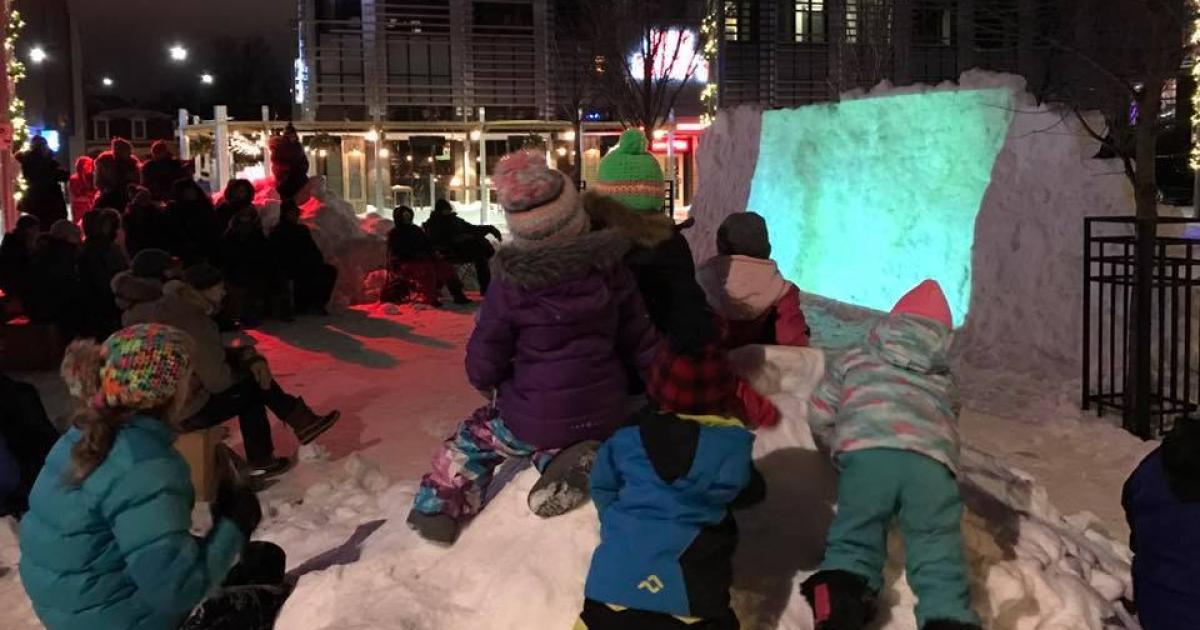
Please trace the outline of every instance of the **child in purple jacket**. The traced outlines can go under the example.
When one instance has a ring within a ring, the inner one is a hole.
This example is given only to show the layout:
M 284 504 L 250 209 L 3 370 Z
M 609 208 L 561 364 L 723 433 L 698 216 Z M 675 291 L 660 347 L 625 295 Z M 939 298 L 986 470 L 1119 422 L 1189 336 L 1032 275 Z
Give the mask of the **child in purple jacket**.
M 626 395 L 632 368 L 645 373 L 658 342 L 635 282 L 621 261 L 631 245 L 617 230 L 593 230 L 572 183 L 561 173 L 549 169 L 542 154 L 519 152 L 503 158 L 494 177 L 500 203 L 504 208 L 512 239 L 493 259 L 493 277 L 467 350 L 467 376 L 472 385 L 496 403 L 480 409 L 463 422 L 435 456 L 431 472 L 423 477 L 407 523 L 430 541 L 453 544 L 464 521 L 478 512 L 495 468 L 510 458 L 531 457 L 543 476 L 530 493 L 530 508 L 542 517 L 561 514 L 587 501 L 588 476 L 599 442 L 615 432 L 627 415 Z

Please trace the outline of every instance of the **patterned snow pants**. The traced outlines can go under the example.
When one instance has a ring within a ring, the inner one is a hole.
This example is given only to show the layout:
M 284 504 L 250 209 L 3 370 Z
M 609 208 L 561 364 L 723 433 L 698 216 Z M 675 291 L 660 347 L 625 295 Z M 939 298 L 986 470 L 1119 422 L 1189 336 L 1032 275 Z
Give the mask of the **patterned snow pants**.
M 431 471 L 423 476 L 414 501 L 414 510 L 428 514 L 445 514 L 457 519 L 464 519 L 477 514 L 497 468 L 510 459 L 530 457 L 536 469 L 542 472 L 558 450 L 541 450 L 518 439 L 505 424 L 495 408 L 487 406 L 477 410 L 459 425 L 454 435 L 447 439 L 433 459 Z

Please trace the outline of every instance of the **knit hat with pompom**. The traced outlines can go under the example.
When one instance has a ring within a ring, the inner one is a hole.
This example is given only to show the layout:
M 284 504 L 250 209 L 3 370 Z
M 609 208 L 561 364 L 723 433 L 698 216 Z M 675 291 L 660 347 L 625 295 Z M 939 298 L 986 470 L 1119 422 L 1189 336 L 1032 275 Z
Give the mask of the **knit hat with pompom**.
M 180 387 L 186 387 L 191 367 L 191 341 L 183 331 L 164 325 L 146 324 L 125 328 L 112 335 L 101 344 L 88 340 L 75 341 L 67 349 L 60 372 L 72 396 L 98 409 L 149 410 L 159 408 L 173 400 Z
M 617 200 L 630 209 L 644 213 L 661 212 L 664 206 L 665 186 L 663 173 L 657 159 L 646 151 L 646 138 L 639 130 L 629 129 L 622 134 L 618 146 L 614 147 L 600 162 L 597 182 L 592 188 L 597 192 Z
M 509 229 L 515 241 L 526 244 L 547 243 L 580 235 L 590 230 L 590 222 L 582 207 L 579 196 L 573 185 L 563 173 L 549 168 L 543 154 L 530 151 L 519 151 L 506 156 L 501 160 L 493 177 L 500 205 L 504 208 Z

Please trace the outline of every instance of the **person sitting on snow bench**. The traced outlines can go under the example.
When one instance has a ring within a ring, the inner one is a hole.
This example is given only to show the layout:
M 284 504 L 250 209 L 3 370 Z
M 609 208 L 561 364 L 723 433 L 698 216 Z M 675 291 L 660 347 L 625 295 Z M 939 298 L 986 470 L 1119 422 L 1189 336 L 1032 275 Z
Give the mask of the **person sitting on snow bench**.
M 255 494 L 228 467 L 211 509 L 213 526 L 203 537 L 191 534 L 194 497 L 188 465 L 173 447 L 175 423 L 190 391 L 188 380 L 192 368 L 191 341 L 179 330 L 153 323 L 120 330 L 101 344 L 83 340 L 70 346 L 61 373 L 79 407 L 72 419 L 72 428 L 57 441 L 35 483 L 28 512 L 20 525 L 20 577 L 38 617 L 48 630 L 269 630 L 291 589 L 284 585 L 285 553 L 272 543 L 248 542 L 262 516 Z
M 962 505 L 956 478 L 959 454 L 957 389 L 946 362 L 952 328 L 951 312 L 938 283 L 928 279 L 903 297 L 869 333 L 865 346 L 851 351 L 829 366 L 826 377 L 812 397 L 810 419 L 814 436 L 829 446 L 840 472 L 836 516 L 830 528 L 821 570 L 806 581 L 801 590 L 814 610 L 815 630 L 861 629 L 873 618 L 887 555 L 887 529 L 896 517 L 906 545 L 907 578 L 917 597 L 916 618 L 921 630 L 980 630 L 980 620 L 972 609 L 961 527 Z
M 138 306 L 127 312 L 126 321 L 133 323 L 158 323 L 170 325 L 187 333 L 195 342 L 193 369 L 197 390 L 184 411 L 180 425 L 185 431 L 209 428 L 238 416 L 248 461 L 253 475 L 266 477 L 283 473 L 290 465 L 289 459 L 275 455 L 267 409 L 291 428 L 301 444 L 308 444 L 330 428 L 340 417 L 338 410 L 322 415 L 313 412 L 302 399 L 286 393 L 273 378 L 266 359 L 250 347 L 226 348 L 223 344 L 214 316 L 219 310 L 225 294 L 224 282 L 220 270 L 203 263 L 184 270 L 183 279 L 166 282 L 161 300 Z
M 501 232 L 493 225 L 474 225 L 457 216 L 451 204 L 446 199 L 439 199 L 435 204 L 434 209 L 430 217 L 423 225 L 436 251 L 452 264 L 470 264 L 474 266 L 481 294 L 486 292 L 491 282 L 490 259 L 497 253 L 485 236 L 491 235 L 499 241 L 503 240 Z
M 388 263 L 387 280 L 382 297 L 383 301 L 394 302 L 412 301 L 436 306 L 440 305 L 440 295 L 443 285 L 447 288 L 456 304 L 466 304 L 471 302 L 463 291 L 463 285 L 452 266 L 437 254 L 431 240 L 424 230 L 414 224 L 414 212 L 410 207 L 401 205 L 393 210 L 393 219 L 395 226 L 388 236 Z
M 598 445 L 626 420 L 630 372 L 644 373 L 652 361 L 657 340 L 631 275 L 620 262 L 630 242 L 616 230 L 593 231 L 573 185 L 562 173 L 548 169 L 543 154 L 520 152 L 504 157 L 496 171 L 497 192 L 513 238 L 496 256 L 496 280 L 486 295 L 467 349 L 466 366 L 469 383 L 495 403 L 482 407 L 461 423 L 436 454 L 430 472 L 423 476 L 407 521 L 425 539 L 446 544 L 454 543 L 464 522 L 479 512 L 494 471 L 509 458 L 530 457 L 542 475 L 529 494 L 529 509 L 543 518 L 560 515 L 587 501 L 587 476 Z

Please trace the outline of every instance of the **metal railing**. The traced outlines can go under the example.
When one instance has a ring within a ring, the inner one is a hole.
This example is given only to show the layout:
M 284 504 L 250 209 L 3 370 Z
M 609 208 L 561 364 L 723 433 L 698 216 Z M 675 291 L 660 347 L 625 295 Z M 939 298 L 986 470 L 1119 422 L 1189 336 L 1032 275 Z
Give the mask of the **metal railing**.
M 1200 286 L 1200 220 L 1172 218 L 1158 218 L 1159 233 L 1155 236 L 1152 281 L 1153 303 L 1150 340 L 1150 378 L 1138 379 L 1131 374 L 1132 339 L 1130 328 L 1136 286 L 1134 217 L 1087 217 L 1084 222 L 1082 390 L 1082 409 L 1095 409 L 1098 416 L 1110 411 L 1121 414 L 1129 425 L 1127 384 L 1143 382 L 1149 391 L 1135 393 L 1136 399 L 1149 400 L 1150 426 L 1126 426 L 1127 430 L 1147 439 L 1165 434 L 1176 422 L 1197 416 L 1200 387 L 1198 347 L 1200 340 L 1200 320 L 1194 293 Z

